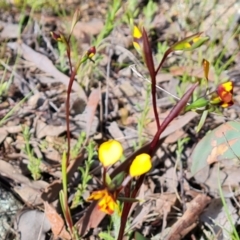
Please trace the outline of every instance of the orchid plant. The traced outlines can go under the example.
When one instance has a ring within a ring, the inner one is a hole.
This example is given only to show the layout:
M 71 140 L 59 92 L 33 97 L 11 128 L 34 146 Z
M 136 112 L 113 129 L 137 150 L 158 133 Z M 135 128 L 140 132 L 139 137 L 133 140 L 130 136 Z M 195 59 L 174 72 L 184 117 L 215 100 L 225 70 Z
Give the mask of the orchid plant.
M 67 153 L 64 152 L 62 159 L 62 181 L 63 189 L 59 193 L 60 202 L 66 223 L 67 223 L 70 234 L 73 239 L 77 238 L 77 234 L 74 227 L 70 210 L 68 203 L 67 180 L 67 169 L 70 163 L 70 148 L 71 150 L 70 141 L 71 140 L 70 133 L 70 96 L 74 80 L 79 69 L 82 64 L 89 60 L 94 62 L 92 59 L 96 52 L 95 46 L 91 46 L 79 60 L 74 67 L 71 59 L 71 44 L 70 42 L 73 30 L 79 18 L 80 12 L 78 8 L 74 14 L 72 21 L 69 35 L 67 36 L 59 32 L 51 32 L 51 35 L 54 40 L 60 42 L 66 46 L 66 52 L 69 64 L 70 70 L 70 75 L 68 87 L 67 91 L 66 108 L 66 118 L 67 140 Z
M 168 56 L 175 51 L 193 51 L 210 39 L 201 33 L 197 33 L 182 40 L 169 47 L 157 67 L 155 67 L 150 43 L 145 29 L 132 25 L 133 37 L 133 45 L 143 59 L 151 79 L 151 91 L 152 101 L 157 130 L 151 142 L 143 146 L 122 162 L 109 175 L 109 168 L 122 158 L 123 150 L 121 143 L 113 139 L 105 142 L 100 145 L 98 151 L 98 158 L 102 165 L 102 178 L 101 187 L 97 190 L 92 192 L 86 201 L 97 201 L 97 208 L 90 208 L 86 215 L 89 222 L 89 215 L 93 216 L 92 211 L 100 211 L 104 214 L 112 214 L 116 211 L 119 213 L 121 220 L 120 228 L 117 240 L 122 240 L 128 216 L 133 202 L 138 201 L 136 197 L 146 174 L 152 167 L 152 158 L 161 143 L 159 139 L 161 134 L 171 122 L 176 117 L 184 111 L 199 110 L 201 107 L 205 113 L 213 111 L 219 107 L 227 107 L 233 105 L 233 83 L 230 81 L 220 84 L 213 93 L 209 93 L 190 104 L 188 103 L 194 91 L 199 84 L 199 81 L 192 85 L 172 109 L 167 117 L 160 123 L 157 110 L 156 95 L 156 77 Z M 63 166 L 63 175 L 66 174 L 66 169 L 70 160 L 70 138 L 69 115 L 69 98 L 73 82 L 80 65 L 88 60 L 92 60 L 96 50 L 94 46 L 87 51 L 76 65 L 75 67 L 72 66 L 70 52 L 70 35 L 67 39 L 63 34 L 56 33 L 52 33 L 53 38 L 66 44 L 66 49 L 70 67 L 70 79 L 67 94 L 66 108 L 67 128 L 68 150 Z M 67 184 L 65 175 L 65 182 L 63 179 L 63 192 L 60 196 L 62 207 L 69 230 L 73 229 L 73 225 L 67 199 Z M 206 81 L 208 80 L 209 64 L 208 60 L 203 60 L 203 67 Z M 77 14 L 72 22 L 71 32 L 76 23 Z M 123 201 L 123 206 L 120 210 L 119 201 Z M 74 225 L 78 228 L 78 222 Z M 79 229 L 79 235 L 83 234 Z M 72 230 L 72 236 L 75 235 Z

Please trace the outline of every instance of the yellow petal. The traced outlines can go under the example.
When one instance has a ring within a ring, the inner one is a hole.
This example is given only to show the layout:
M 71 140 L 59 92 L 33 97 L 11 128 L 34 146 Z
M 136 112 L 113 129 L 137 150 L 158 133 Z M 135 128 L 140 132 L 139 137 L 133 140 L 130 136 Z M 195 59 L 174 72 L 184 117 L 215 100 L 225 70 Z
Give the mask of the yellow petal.
M 141 54 L 142 54 L 142 43 L 143 45 L 142 41 L 143 41 L 142 33 L 138 27 L 136 26 L 134 26 L 133 31 L 133 45 L 136 50 Z
M 129 173 L 131 177 L 134 177 L 139 176 L 147 172 L 151 169 L 152 166 L 151 159 L 150 155 L 144 153 L 139 155 L 133 160 L 133 161 L 130 167 Z
M 230 106 L 229 103 L 222 103 L 221 106 L 222 108 L 226 108 Z
M 138 27 L 136 26 L 134 26 L 133 31 L 133 37 L 139 39 L 142 37 L 142 33 Z
M 101 190 L 92 192 L 92 194 L 88 197 L 87 201 L 98 200 L 102 198 L 104 198 L 104 197 L 107 193 L 108 192 L 104 189 L 105 190 Z
M 123 151 L 123 149 L 121 143 L 115 140 L 109 140 L 109 141 L 102 143 L 99 148 L 98 152 L 98 156 L 100 161 L 103 165 L 105 167 L 107 167 L 115 163 L 121 158 Z
M 233 83 L 231 81 L 227 81 L 229 82 L 222 83 L 222 85 L 225 89 L 225 91 L 230 92 L 233 88 Z

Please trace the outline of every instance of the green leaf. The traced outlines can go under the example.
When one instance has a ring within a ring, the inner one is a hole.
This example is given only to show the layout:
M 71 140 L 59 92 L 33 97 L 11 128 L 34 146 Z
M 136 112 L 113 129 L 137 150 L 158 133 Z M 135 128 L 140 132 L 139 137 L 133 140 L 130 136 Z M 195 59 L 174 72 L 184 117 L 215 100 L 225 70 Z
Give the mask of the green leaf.
M 114 238 L 108 233 L 104 232 L 100 232 L 99 234 L 99 238 L 105 240 L 114 240 Z
M 174 51 L 180 50 L 185 51 L 190 51 L 195 49 L 199 47 L 207 41 L 209 40 L 209 37 L 203 37 L 199 36 L 203 33 L 198 33 L 191 36 L 187 37 L 184 39 L 178 42 L 172 46 L 171 45 L 171 50 Z
M 141 233 L 137 232 L 135 232 L 134 237 L 135 240 L 150 240 L 148 238 L 144 237 Z
M 62 189 L 59 193 L 59 198 L 62 211 L 64 215 L 65 220 L 66 218 L 66 210 L 65 197 L 63 196 L 65 196 L 63 191 Z
M 62 179 L 63 191 L 65 195 L 67 192 L 67 157 L 66 152 L 63 152 L 62 159 Z
M 118 189 L 116 188 L 120 187 L 123 181 L 126 174 L 124 173 L 126 172 L 122 172 L 120 173 L 114 177 L 108 186 L 108 189 L 111 190 Z
M 81 173 L 83 177 L 85 173 L 85 169 L 83 167 L 79 167 L 79 169 L 81 172 Z
M 240 122 L 231 121 L 223 124 L 218 127 L 209 133 L 198 143 L 193 152 L 191 156 L 192 162 L 191 172 L 193 176 L 194 175 L 204 168 L 215 162 L 222 161 L 222 160 L 235 161 L 239 162 L 240 150 L 239 144 L 240 136 Z
M 111 178 L 107 172 L 105 177 L 107 177 L 105 179 L 107 186 L 110 186 L 112 181 Z
M 204 98 L 200 98 L 198 99 L 192 103 L 190 105 L 186 106 L 185 111 L 188 111 L 194 109 L 205 107 L 208 105 L 209 102 L 210 101 Z
M 122 202 L 132 202 L 130 203 L 136 202 L 140 202 L 141 200 L 134 198 L 120 197 L 117 198 L 117 199 Z
M 204 124 L 207 117 L 209 111 L 208 110 L 204 110 L 206 111 L 203 111 L 201 118 L 197 127 L 196 132 L 199 132 L 201 129 L 203 125 Z

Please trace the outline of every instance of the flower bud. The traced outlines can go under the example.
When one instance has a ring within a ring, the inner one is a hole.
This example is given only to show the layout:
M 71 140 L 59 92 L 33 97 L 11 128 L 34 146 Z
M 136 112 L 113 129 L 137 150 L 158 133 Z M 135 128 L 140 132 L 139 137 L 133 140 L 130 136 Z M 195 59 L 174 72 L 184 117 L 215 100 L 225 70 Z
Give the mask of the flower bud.
M 204 43 L 209 40 L 209 37 L 203 37 L 199 36 L 203 33 L 198 33 L 191 36 L 187 37 L 184 39 L 178 42 L 171 47 L 172 51 L 180 50 L 185 51 L 190 51 L 195 49 L 199 47 Z
M 142 33 L 138 27 L 136 26 L 134 26 L 133 29 L 133 45 L 136 50 L 141 54 L 142 54 L 143 48 L 143 38 Z
M 129 171 L 129 175 L 132 177 L 136 177 L 146 173 L 147 172 L 151 169 L 152 165 L 151 159 L 150 155 L 149 155 L 145 153 L 138 155 L 133 161 L 130 167 Z
M 101 144 L 98 151 L 98 155 L 100 162 L 104 165 L 102 166 L 107 167 L 117 162 L 121 157 L 123 153 L 123 149 L 121 143 L 115 140 L 108 140 L 108 141 Z
M 96 50 L 95 46 L 93 46 L 89 48 L 86 55 L 89 57 L 87 58 L 91 58 L 96 54 Z

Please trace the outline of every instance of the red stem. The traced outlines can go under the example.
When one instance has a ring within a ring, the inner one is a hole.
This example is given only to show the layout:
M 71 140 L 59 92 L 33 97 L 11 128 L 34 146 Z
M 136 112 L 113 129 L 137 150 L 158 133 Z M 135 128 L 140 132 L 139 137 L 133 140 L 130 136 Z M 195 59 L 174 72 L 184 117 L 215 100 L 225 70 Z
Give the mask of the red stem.
M 64 198 L 65 202 L 65 214 L 67 223 L 70 231 L 71 231 L 71 235 L 73 235 L 73 224 L 69 208 L 67 199 L 67 195 L 66 194 Z
M 78 68 L 73 69 L 72 65 L 71 56 L 70 38 L 72 36 L 69 36 L 66 42 L 66 46 L 67 48 L 66 50 L 69 64 L 70 70 L 70 77 L 67 91 L 66 108 L 66 119 L 67 137 L 67 166 L 69 165 L 70 161 L 70 150 L 71 146 L 70 142 L 71 138 L 70 133 L 70 96 L 74 79 L 76 75 Z
M 164 55 L 158 67 L 155 72 L 156 76 L 157 74 L 161 68 L 164 62 L 168 56 L 172 51 L 172 48 L 169 48 L 164 54 Z
M 70 38 L 67 43 L 67 50 L 66 48 L 68 60 L 69 61 L 70 73 L 74 72 L 73 71 L 71 57 L 71 50 L 69 42 Z
M 67 136 L 67 166 L 69 165 L 70 159 L 70 138 L 71 140 L 70 131 L 70 95 L 72 87 L 78 68 L 75 68 L 71 73 L 69 82 L 67 91 L 66 108 L 66 120 Z
M 107 168 L 105 167 L 103 167 L 103 185 L 105 188 L 106 184 L 106 180 Z
M 152 98 L 153 108 L 155 119 L 157 125 L 157 129 L 161 128 L 160 127 L 160 123 L 158 115 L 157 107 L 156 94 L 156 76 L 154 64 L 151 47 L 150 43 L 148 39 L 147 33 L 146 32 L 144 28 L 143 31 L 143 49 L 145 61 L 146 64 L 151 78 L 151 90 Z
M 122 213 L 121 219 L 121 223 L 119 231 L 118 238 L 117 240 L 122 240 L 123 238 L 125 228 L 129 212 L 132 205 L 132 203 L 126 202 L 124 202 Z M 131 189 L 130 191 L 132 181 L 131 180 L 127 186 L 126 186 L 124 190 L 125 190 L 125 196 L 126 198 L 130 198 L 131 196 L 130 197 Z

